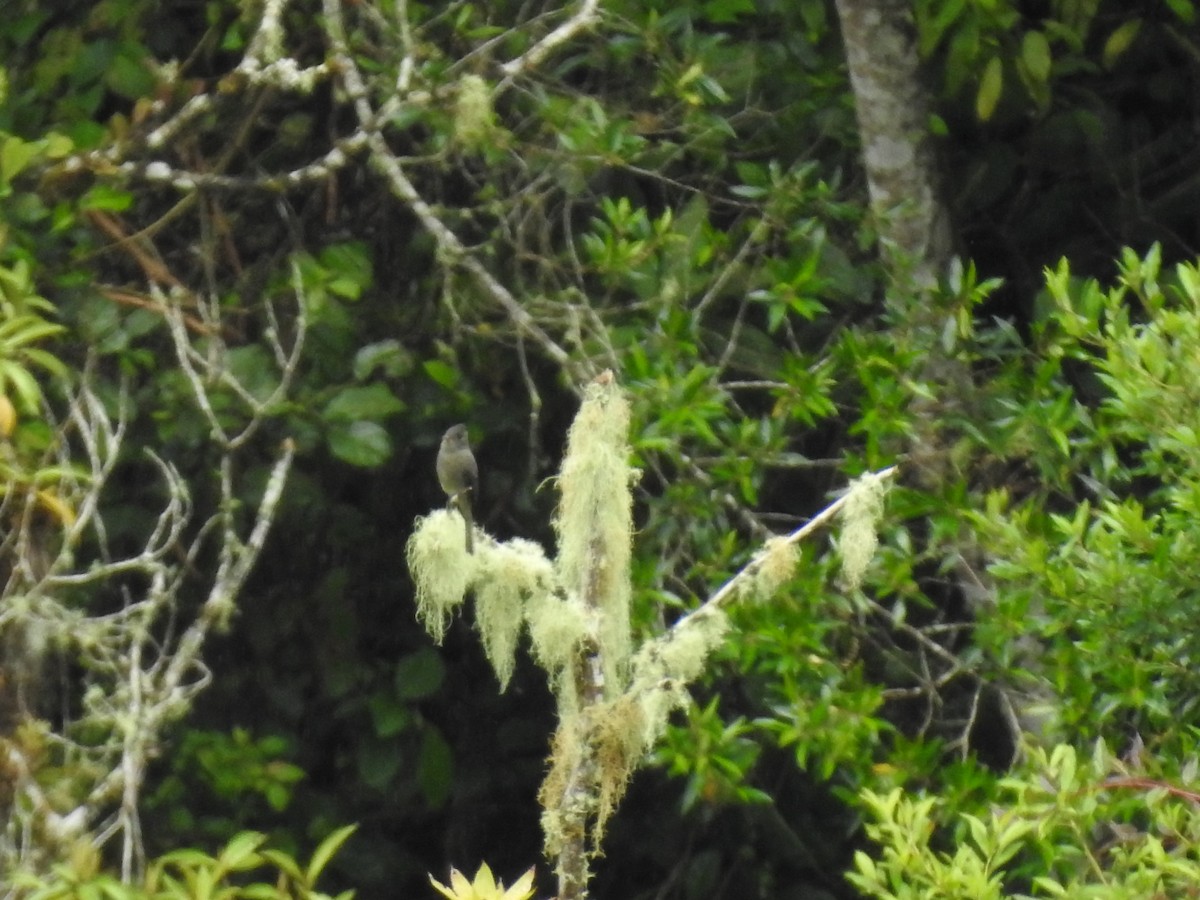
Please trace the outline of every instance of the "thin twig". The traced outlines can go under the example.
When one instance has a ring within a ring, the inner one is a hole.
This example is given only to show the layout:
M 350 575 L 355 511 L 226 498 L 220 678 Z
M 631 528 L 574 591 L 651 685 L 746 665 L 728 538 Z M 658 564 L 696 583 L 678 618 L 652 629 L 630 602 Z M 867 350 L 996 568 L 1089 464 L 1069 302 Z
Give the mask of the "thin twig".
M 736 597 L 742 584 L 754 578 L 765 559 L 760 555 L 753 559 L 712 595 L 698 608 L 679 620 L 676 626 L 693 616 L 724 605 Z M 802 526 L 783 538 L 789 544 L 798 543 L 823 526 L 837 515 L 848 500 L 848 495 L 844 495 L 836 500 Z M 898 470 L 898 466 L 891 466 L 873 474 L 880 479 L 893 477 Z

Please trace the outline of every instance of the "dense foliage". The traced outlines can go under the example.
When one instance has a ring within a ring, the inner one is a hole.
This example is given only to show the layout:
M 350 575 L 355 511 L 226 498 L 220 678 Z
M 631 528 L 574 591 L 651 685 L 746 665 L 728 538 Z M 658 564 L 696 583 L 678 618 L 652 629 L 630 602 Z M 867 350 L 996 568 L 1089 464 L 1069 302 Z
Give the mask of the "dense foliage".
M 76 466 L 89 452 L 68 412 L 85 385 L 105 410 L 128 409 L 123 443 L 102 499 L 105 528 L 70 547 L 82 567 L 138 551 L 165 498 L 147 448 L 181 477 L 196 505 L 248 525 L 285 442 L 297 457 L 255 572 L 203 651 L 211 682 L 164 735 L 140 805 L 145 873 L 212 868 L 230 846 L 287 873 L 316 848 L 327 882 L 366 896 L 431 896 L 426 874 L 486 861 L 509 882 L 541 857 L 535 796 L 554 723 L 550 691 L 523 659 L 503 695 L 466 620 L 435 649 L 418 626 L 402 550 L 413 519 L 442 503 L 432 459 L 447 424 L 468 422 L 483 476 L 475 513 L 492 534 L 551 542 L 552 477 L 582 381 L 610 366 L 630 396 L 637 483 L 634 629 L 653 634 L 713 593 L 773 534 L 797 527 L 861 472 L 900 463 L 875 559 L 860 587 L 843 583 L 828 533 L 804 544 L 800 570 L 773 601 L 741 605 L 719 659 L 611 822 L 596 897 L 1149 896 L 1195 876 L 1191 746 L 1198 720 L 1190 620 L 1200 470 L 1192 368 L 1200 353 L 1196 154 L 1200 47 L 1190 0 L 914 3 L 961 260 L 941 280 L 939 351 L 974 377 L 937 399 L 941 481 L 932 489 L 913 446 L 923 400 L 944 392 L 895 312 L 869 216 L 835 7 L 825 2 L 605 2 L 593 20 L 541 54 L 542 41 L 589 5 L 278 1 L 16 3 L 0 22 L 0 423 L 8 523 L 20 511 L 23 536 L 68 534 L 88 481 Z M 102 742 L 77 728 L 94 661 L 75 644 L 50 641 L 35 661 L 14 652 L 19 615 L 0 615 L 5 677 L 49 685 L 0 710 L 0 738 L 37 763 L 30 774 L 66 811 L 80 789 L 69 742 Z M 75 845 L 28 877 L 51 897 L 122 870 L 114 845 L 86 854 Z M 133 579 L 69 591 L 62 603 L 99 622 L 142 586 Z M 203 608 L 205 575 L 220 565 L 215 549 L 179 561 L 179 615 Z M 206 409 L 178 355 L 180 329 L 218 370 Z M 29 570 L 29 537 L 4 543 L 6 570 Z M 248 427 L 221 499 L 227 439 Z M 11 579 L 3 600 L 14 611 L 29 582 Z M 298 334 L 305 344 L 295 365 L 280 357 Z M 360 828 L 325 866 L 348 821 Z

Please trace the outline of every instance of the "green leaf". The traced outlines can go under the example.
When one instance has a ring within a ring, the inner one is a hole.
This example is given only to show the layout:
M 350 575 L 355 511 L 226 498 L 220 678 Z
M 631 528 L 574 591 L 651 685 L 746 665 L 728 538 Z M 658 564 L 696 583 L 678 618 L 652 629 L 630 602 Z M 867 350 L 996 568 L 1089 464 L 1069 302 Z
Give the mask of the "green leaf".
M 322 413 L 322 418 L 329 423 L 365 420 L 382 420 L 403 410 L 405 405 L 385 386 L 380 383 L 367 386 L 345 388 L 338 392 L 326 405 Z
M 268 783 L 260 788 L 263 796 L 270 808 L 277 812 L 281 812 L 287 808 L 291 801 L 293 795 L 293 791 L 290 785 L 279 783 Z M 272 767 L 272 774 L 276 774 L 276 769 Z M 279 764 L 284 767 L 288 764 Z M 299 771 L 298 767 L 294 767 Z
M 226 360 L 230 373 L 252 396 L 261 401 L 271 396 L 277 385 L 275 361 L 264 347 L 254 344 L 235 347 L 226 354 Z
M 364 468 L 373 468 L 385 462 L 392 455 L 392 444 L 389 434 L 377 423 L 368 421 L 357 421 L 349 423 L 335 422 L 329 432 L 328 441 L 331 452 L 340 459 L 352 465 Z
M 308 887 L 312 887 L 332 857 L 357 829 L 357 825 L 348 825 L 334 831 L 324 839 L 314 852 L 306 871 L 306 883 Z
M 40 144 L 36 142 L 28 142 L 14 136 L 7 135 L 0 144 L 0 185 L 6 185 L 34 160 L 42 149 Z
M 919 49 L 922 57 L 928 57 L 940 43 L 947 30 L 959 20 L 966 6 L 967 0 L 945 0 L 937 5 L 938 13 L 931 19 L 925 16 L 920 17 L 921 28 L 919 38 Z
M 377 790 L 383 790 L 390 785 L 400 768 L 403 761 L 403 755 L 397 743 L 391 740 L 381 740 L 368 736 L 358 742 L 356 756 L 356 762 L 360 779 L 369 786 Z
M 1046 876 L 1036 876 L 1033 880 L 1033 884 L 1048 895 L 1052 897 L 1064 897 L 1068 896 L 1068 892 L 1066 888 L 1053 878 Z
M 1196 9 L 1192 0 L 1166 0 L 1167 5 L 1181 20 L 1190 25 L 1194 23 L 1196 18 Z
M 453 781 L 453 755 L 447 742 L 436 728 L 428 727 L 424 732 L 417 765 L 418 777 L 421 789 L 429 805 L 436 809 L 441 807 L 449 796 Z
M 231 871 L 244 871 L 257 867 L 261 862 L 257 851 L 266 840 L 266 835 L 256 832 L 241 832 L 233 837 L 219 854 L 217 861 L 225 869 Z
M 368 706 L 376 734 L 381 737 L 391 737 L 406 729 L 412 722 L 413 718 L 409 711 L 409 707 L 394 696 L 386 693 L 377 693 L 368 699 Z
M 75 143 L 68 135 L 50 131 L 44 138 L 45 154 L 48 159 L 62 159 L 75 151 Z
M 423 365 L 424 372 L 434 381 L 445 388 L 452 389 L 456 387 L 460 379 L 458 369 L 440 360 L 427 360 Z
M 280 872 L 300 883 L 303 879 L 303 873 L 295 859 L 289 854 L 273 848 L 266 848 L 261 851 L 260 855 L 271 864 L 278 868 Z
M 445 669 L 440 654 L 426 646 L 400 659 L 396 666 L 394 681 L 397 695 L 404 700 L 421 700 L 431 695 L 439 689 L 444 679 Z
M 741 16 L 753 14 L 755 10 L 755 4 L 749 0 L 709 0 L 703 7 L 705 18 L 715 24 L 730 24 L 736 22 Z
M 156 86 L 155 77 L 143 59 L 143 50 L 136 45 L 123 45 L 112 60 L 104 74 L 105 85 L 115 93 L 129 100 L 135 100 L 151 93 Z
M 364 346 L 356 353 L 353 366 L 354 377 L 358 380 L 364 380 L 379 370 L 388 378 L 399 378 L 410 373 L 413 366 L 412 355 L 396 339 L 388 339 Z
M 35 379 L 24 367 L 6 360 L 0 360 L 0 392 L 7 392 L 7 384 L 11 384 L 15 397 L 10 396 L 22 412 L 28 415 L 35 415 L 39 410 L 42 393 Z
M 357 300 L 373 281 L 373 268 L 370 254 L 365 244 L 358 242 L 349 242 L 326 247 L 318 256 L 319 261 L 330 277 L 325 286 L 329 292 L 346 300 Z
M 988 63 L 984 70 L 976 100 L 976 110 L 978 118 L 982 121 L 989 121 L 994 112 L 1002 93 L 1003 87 L 1003 69 L 1001 61 L 998 57 L 993 57 Z
M 409 103 L 402 103 L 397 108 L 390 120 L 391 125 L 398 130 L 402 130 L 426 118 L 428 111 L 424 105 Z
M 63 326 L 45 321 L 35 316 L 20 316 L 0 324 L 0 352 L 16 355 L 22 351 L 22 345 L 28 344 L 61 334 L 65 330 Z
M 159 857 L 156 862 L 160 865 L 173 865 L 179 868 L 189 867 L 194 868 L 210 864 L 215 860 L 203 852 L 190 848 L 181 848 L 181 849 L 169 852 Z
M 126 210 L 132 204 L 133 196 L 129 191 L 116 188 L 106 184 L 101 183 L 95 185 L 86 192 L 80 201 L 80 210 L 93 210 L 113 212 L 120 212 Z
M 135 893 L 136 889 L 105 878 L 99 885 L 102 895 L 110 900 L 139 900 L 139 894 Z
M 237 896 L 238 900 L 280 900 L 287 895 L 283 893 L 275 886 L 260 882 L 238 888 Z
M 1025 35 L 1022 42 L 1022 60 L 1029 75 L 1035 82 L 1044 83 L 1048 80 L 1051 71 L 1052 57 L 1049 43 L 1044 33 L 1040 31 L 1029 31 Z
M 363 284 L 357 277 L 338 276 L 328 281 L 327 288 L 331 293 L 344 299 L 354 301 L 359 299 L 362 293 Z
M 1103 66 L 1107 69 L 1113 68 L 1120 57 L 1132 44 L 1140 30 L 1142 23 L 1142 19 L 1134 18 L 1116 28 L 1106 41 L 1102 53 Z

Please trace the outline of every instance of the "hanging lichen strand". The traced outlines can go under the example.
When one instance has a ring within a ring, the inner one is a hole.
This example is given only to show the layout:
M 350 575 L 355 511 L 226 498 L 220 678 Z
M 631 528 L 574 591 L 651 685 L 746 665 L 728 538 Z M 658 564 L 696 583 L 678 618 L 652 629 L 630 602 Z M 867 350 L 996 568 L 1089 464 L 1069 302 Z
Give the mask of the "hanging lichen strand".
M 600 656 L 603 662 L 603 696 L 614 698 L 625 684 L 630 653 L 630 571 L 632 528 L 632 485 L 640 473 L 630 467 L 628 439 L 630 412 L 625 396 L 607 371 L 587 387 L 584 401 L 568 435 L 568 444 L 559 480 L 561 501 L 554 523 L 559 540 L 558 573 L 568 596 L 579 600 L 596 622 Z

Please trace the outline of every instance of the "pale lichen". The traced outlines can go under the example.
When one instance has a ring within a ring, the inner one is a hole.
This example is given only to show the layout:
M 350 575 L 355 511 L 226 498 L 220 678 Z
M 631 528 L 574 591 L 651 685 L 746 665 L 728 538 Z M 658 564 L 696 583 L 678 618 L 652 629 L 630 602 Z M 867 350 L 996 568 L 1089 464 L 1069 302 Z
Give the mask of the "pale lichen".
M 800 556 L 799 550 L 796 544 L 784 537 L 775 536 L 767 540 L 756 561 L 757 566 L 753 580 L 753 593 L 756 599 L 770 599 L 793 576 Z
M 842 563 L 842 574 L 848 587 L 853 591 L 859 587 L 878 545 L 877 526 L 883 514 L 885 496 L 890 482 L 876 473 L 866 473 L 852 483 L 841 514 L 843 523 L 839 546 Z
M 631 695 L 635 696 L 641 710 L 642 743 L 644 752 L 651 749 L 664 730 L 670 713 L 687 702 L 686 685 L 701 675 L 711 654 L 722 642 L 730 627 L 729 619 L 720 609 L 709 607 L 680 622 L 667 633 L 642 645 L 633 659 Z
M 626 694 L 614 701 L 595 708 L 593 712 L 593 725 L 591 732 L 598 771 L 599 796 L 597 802 L 593 841 L 597 847 L 601 844 L 607 823 L 625 792 L 632 774 L 642 760 L 646 747 L 644 742 L 645 728 L 643 709 L 632 695 Z
M 573 598 L 565 598 L 545 593 L 532 596 L 526 605 L 525 614 L 531 640 L 533 658 L 548 674 L 551 686 L 558 698 L 560 717 L 571 715 L 576 705 L 573 680 L 567 676 L 570 664 L 577 654 L 584 639 L 590 632 L 588 614 L 583 605 Z
M 485 80 L 478 75 L 468 74 L 460 78 L 454 112 L 454 132 L 455 140 L 464 147 L 470 150 L 478 149 L 488 142 L 496 130 L 495 119 L 490 90 Z
M 489 548 L 480 548 L 483 565 L 476 587 L 476 624 L 482 636 L 485 652 L 500 682 L 502 692 L 507 686 L 514 668 L 516 648 L 525 616 L 525 606 L 534 596 L 544 596 L 550 592 L 553 569 L 541 546 L 531 541 L 515 539 Z
M 416 587 L 417 617 L 433 639 L 441 644 L 450 620 L 457 609 L 465 601 L 466 592 L 474 577 L 478 554 L 465 554 L 462 519 L 446 510 L 439 510 L 419 519 L 406 547 L 406 559 Z
M 631 646 L 630 632 L 632 516 L 632 485 L 640 474 L 629 465 L 630 451 L 627 441 L 630 413 L 627 400 L 612 380 L 598 379 L 587 387 L 582 407 L 569 432 L 567 449 L 558 483 L 562 498 L 554 523 L 559 539 L 558 571 L 563 586 L 600 614 L 599 638 L 604 667 L 606 697 L 616 697 L 625 683 Z

